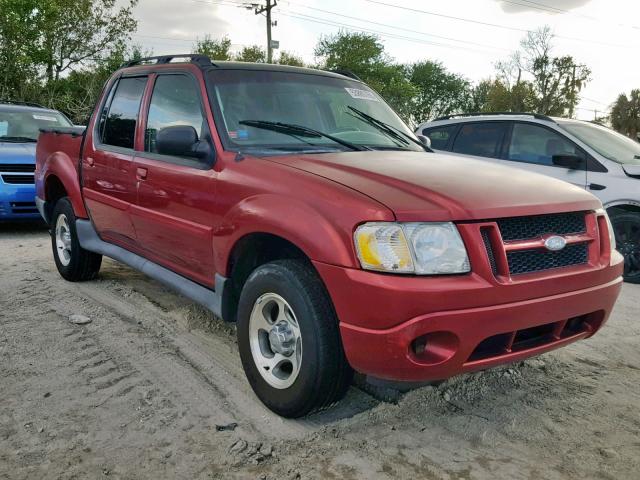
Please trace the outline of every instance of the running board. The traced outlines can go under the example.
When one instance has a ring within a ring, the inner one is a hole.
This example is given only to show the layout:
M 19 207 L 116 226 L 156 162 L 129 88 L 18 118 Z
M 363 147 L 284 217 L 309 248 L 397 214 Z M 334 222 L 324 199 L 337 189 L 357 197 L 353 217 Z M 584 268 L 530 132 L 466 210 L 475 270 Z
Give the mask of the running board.
M 127 265 L 147 275 L 210 310 L 218 317 L 222 319 L 222 304 L 223 292 L 227 279 L 219 274 L 215 274 L 215 291 L 207 288 L 149 260 L 113 244 L 105 242 L 99 237 L 90 220 L 77 219 L 75 226 L 80 245 L 86 250 L 104 255 Z

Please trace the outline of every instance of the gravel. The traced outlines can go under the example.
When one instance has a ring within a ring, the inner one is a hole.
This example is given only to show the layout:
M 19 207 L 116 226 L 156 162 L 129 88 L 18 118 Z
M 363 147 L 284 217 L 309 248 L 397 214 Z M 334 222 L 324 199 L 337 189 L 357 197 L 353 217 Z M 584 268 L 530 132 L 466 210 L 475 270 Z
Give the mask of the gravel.
M 611 320 L 596 337 L 524 362 L 454 378 L 380 401 L 375 389 L 351 387 L 346 399 L 333 409 L 299 421 L 284 420 L 268 412 L 253 395 L 245 379 L 238 359 L 234 328 L 139 273 L 106 258 L 98 281 L 74 284 L 63 281 L 55 271 L 45 229 L 25 226 L 3 226 L 0 232 L 0 380 L 0 479 L 69 478 L 316 479 L 324 478 L 523 479 L 635 479 L 640 469 L 640 285 L 626 285 Z M 77 314 L 91 320 L 80 328 L 68 320 Z

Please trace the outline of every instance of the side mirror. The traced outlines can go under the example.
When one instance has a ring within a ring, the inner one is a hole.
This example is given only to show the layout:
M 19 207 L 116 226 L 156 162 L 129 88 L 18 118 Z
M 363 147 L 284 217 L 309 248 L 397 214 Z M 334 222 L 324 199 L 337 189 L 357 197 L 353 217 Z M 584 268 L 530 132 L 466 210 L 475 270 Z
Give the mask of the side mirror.
M 199 141 L 196 130 L 191 126 L 180 125 L 167 127 L 159 130 L 156 135 L 156 145 L 157 153 L 165 155 L 188 157 L 202 159 L 207 157 L 211 151 L 209 144 L 205 141 Z
M 417 135 L 418 140 L 427 147 L 430 148 L 431 148 L 431 141 L 429 137 L 424 135 Z
M 585 159 L 579 156 L 571 154 L 561 154 L 559 155 L 552 155 L 552 161 L 553 165 L 567 168 L 572 170 L 583 169 L 586 167 Z

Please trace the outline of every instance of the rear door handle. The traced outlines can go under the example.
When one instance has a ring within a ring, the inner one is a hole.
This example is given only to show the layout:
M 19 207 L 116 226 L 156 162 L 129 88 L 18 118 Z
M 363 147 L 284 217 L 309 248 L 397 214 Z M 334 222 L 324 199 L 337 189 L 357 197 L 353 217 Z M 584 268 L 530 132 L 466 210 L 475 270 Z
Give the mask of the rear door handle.
M 136 170 L 136 178 L 139 180 L 145 180 L 147 177 L 148 170 L 145 168 L 138 167 Z
M 606 186 L 594 183 L 590 183 L 589 185 L 589 189 L 592 190 L 598 191 L 606 189 Z
M 87 163 L 89 167 L 93 167 L 94 165 L 94 159 L 91 157 L 87 157 Z

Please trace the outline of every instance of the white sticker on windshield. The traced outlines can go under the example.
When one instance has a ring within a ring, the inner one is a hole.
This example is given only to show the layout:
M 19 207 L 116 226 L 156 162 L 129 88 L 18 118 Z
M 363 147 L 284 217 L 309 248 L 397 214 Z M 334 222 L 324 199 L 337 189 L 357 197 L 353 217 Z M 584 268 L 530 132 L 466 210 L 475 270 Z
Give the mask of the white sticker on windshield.
M 56 122 L 58 121 L 56 117 L 54 116 L 50 116 L 34 114 L 33 113 L 32 117 L 37 120 L 40 120 L 52 122 Z
M 366 100 L 379 102 L 379 100 L 373 92 L 365 90 L 345 87 L 345 89 L 353 98 Z

